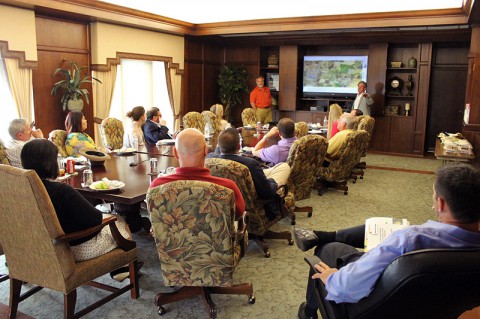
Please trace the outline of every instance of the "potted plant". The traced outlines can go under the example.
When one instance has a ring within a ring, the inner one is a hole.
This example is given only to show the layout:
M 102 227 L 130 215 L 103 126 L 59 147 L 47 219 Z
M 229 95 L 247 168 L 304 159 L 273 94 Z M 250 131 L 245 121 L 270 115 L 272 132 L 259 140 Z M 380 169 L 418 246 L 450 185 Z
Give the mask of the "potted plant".
M 244 95 L 248 92 L 247 80 L 249 75 L 245 68 L 241 65 L 230 64 L 226 64 L 221 67 L 218 77 L 219 91 L 219 97 L 221 101 L 225 106 L 225 117 L 230 123 L 230 116 L 235 106 L 242 103 Z
M 93 83 L 93 80 L 102 83 L 101 81 L 91 76 L 85 71 L 89 67 L 85 66 L 79 67 L 75 62 L 71 61 L 68 69 L 58 68 L 54 71 L 53 76 L 55 76 L 60 73 L 64 78 L 54 84 L 51 91 L 51 95 L 56 95 L 59 89 L 63 90 L 63 94 L 61 98 L 61 104 L 64 111 L 68 107 L 69 110 L 83 110 L 83 97 L 89 105 L 88 89 L 80 87 L 85 83 Z

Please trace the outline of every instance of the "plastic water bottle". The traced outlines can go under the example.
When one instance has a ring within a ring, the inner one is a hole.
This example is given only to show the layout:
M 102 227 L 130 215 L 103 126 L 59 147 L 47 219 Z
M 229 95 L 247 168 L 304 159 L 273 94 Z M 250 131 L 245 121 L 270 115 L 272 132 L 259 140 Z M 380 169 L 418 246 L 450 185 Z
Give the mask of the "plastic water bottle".
M 138 150 L 139 144 L 138 137 L 136 133 L 133 133 L 132 136 L 132 146 L 137 152 Z
M 325 116 L 323 122 L 323 126 L 326 127 L 328 126 L 328 123 L 327 116 Z

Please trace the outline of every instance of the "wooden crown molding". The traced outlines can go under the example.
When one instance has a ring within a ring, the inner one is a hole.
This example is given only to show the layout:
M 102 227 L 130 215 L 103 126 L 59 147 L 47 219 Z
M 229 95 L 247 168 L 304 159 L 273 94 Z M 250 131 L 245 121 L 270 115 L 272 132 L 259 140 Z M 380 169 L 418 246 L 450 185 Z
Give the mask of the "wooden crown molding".
M 181 69 L 179 63 L 173 63 L 173 58 L 171 57 L 160 56 L 141 54 L 122 52 L 117 52 L 115 58 L 107 58 L 107 64 L 92 64 L 91 67 L 92 70 L 100 72 L 107 72 L 111 70 L 111 65 L 119 65 L 122 58 L 125 59 L 148 60 L 149 61 L 162 61 L 167 63 L 167 68 L 176 70 L 176 75 L 183 75 L 185 70 Z
M 191 35 L 196 36 L 238 34 L 265 32 L 279 32 L 315 30 L 393 27 L 426 26 L 445 25 L 468 24 L 469 16 L 475 13 L 473 9 L 477 7 L 479 0 L 467 0 L 462 8 L 455 9 L 423 10 L 403 12 L 372 13 L 341 15 L 270 19 L 198 24 L 194 24 L 150 13 L 93 0 L 0 0 L 0 3 L 20 7 L 33 9 L 37 12 L 44 12 L 54 14 L 77 14 L 90 21 L 100 21 L 129 26 L 179 35 Z
M 9 48 L 8 41 L 4 41 L 0 40 L 0 50 L 2 58 L 5 58 L 18 59 L 20 68 L 27 68 L 34 69 L 38 67 L 38 62 L 36 61 L 26 60 L 24 51 L 17 51 L 9 50 Z

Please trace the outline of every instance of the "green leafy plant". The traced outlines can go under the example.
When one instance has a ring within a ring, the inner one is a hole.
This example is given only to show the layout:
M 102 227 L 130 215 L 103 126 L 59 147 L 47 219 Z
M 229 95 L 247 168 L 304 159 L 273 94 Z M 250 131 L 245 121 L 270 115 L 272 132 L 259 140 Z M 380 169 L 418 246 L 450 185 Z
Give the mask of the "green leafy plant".
M 248 93 L 248 87 L 247 83 L 249 75 L 243 65 L 226 64 L 221 67 L 217 82 L 219 85 L 219 97 L 222 103 L 225 107 L 225 117 L 230 123 L 230 118 L 235 106 L 241 104 L 246 93 Z
M 89 68 L 86 66 L 79 67 L 75 62 L 69 60 L 69 69 L 62 68 L 58 68 L 54 71 L 53 76 L 57 76 L 57 74 L 61 74 L 64 78 L 54 84 L 51 91 L 51 95 L 56 95 L 59 89 L 63 90 L 63 94 L 61 98 L 61 103 L 64 111 L 66 109 L 69 100 L 78 100 L 82 96 L 89 105 L 88 89 L 80 87 L 85 83 L 93 83 L 93 80 L 102 83 L 101 81 L 89 75 L 86 71 Z

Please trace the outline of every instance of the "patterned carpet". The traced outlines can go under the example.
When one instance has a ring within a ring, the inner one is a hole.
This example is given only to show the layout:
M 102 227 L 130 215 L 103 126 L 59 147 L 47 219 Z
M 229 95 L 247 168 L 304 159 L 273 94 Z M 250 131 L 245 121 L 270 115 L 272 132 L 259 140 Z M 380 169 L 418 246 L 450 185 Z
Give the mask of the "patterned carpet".
M 330 191 L 319 197 L 314 190 L 310 199 L 297 202 L 298 206 L 309 205 L 314 207 L 313 218 L 308 218 L 302 214 L 297 215 L 297 225 L 306 228 L 332 230 L 361 224 L 368 217 L 377 216 L 400 217 L 408 218 L 412 224 L 419 224 L 436 217 L 431 209 L 432 203 L 432 184 L 434 180 L 434 171 L 442 163 L 436 160 L 369 154 L 366 159 L 369 167 L 365 172 L 365 178 L 354 184 L 349 182 L 349 193 L 346 197 L 341 191 Z M 298 306 L 304 300 L 308 271 L 307 265 L 302 259 L 312 252 L 303 253 L 294 246 L 289 246 L 285 240 L 270 240 L 271 257 L 267 259 L 254 243 L 250 243 L 248 252 L 235 271 L 235 283 L 253 282 L 256 299 L 256 304 L 247 304 L 247 296 L 228 296 L 214 295 L 213 299 L 218 308 L 218 318 L 296 318 Z M 158 318 L 154 304 L 155 293 L 170 289 L 162 286 L 159 263 L 153 240 L 146 235 L 136 234 L 135 238 L 139 247 L 139 259 L 145 262 L 140 280 L 141 296 L 138 300 L 131 300 L 128 293 L 108 303 L 84 318 Z M 36 318 L 63 318 L 63 295 L 45 289 L 20 304 L 19 311 Z M 166 305 L 167 312 L 162 318 L 209 318 L 201 298 Z M 93 301 L 103 293 L 91 287 L 79 288 L 78 304 L 83 305 Z M 5 282 L 0 285 L 0 303 L 8 304 L 9 283 Z M 289 222 L 285 220 L 274 226 L 274 230 L 291 230 Z M 0 262 L 0 272 L 5 272 L 3 258 Z M 111 283 L 112 279 L 105 277 L 103 281 Z

